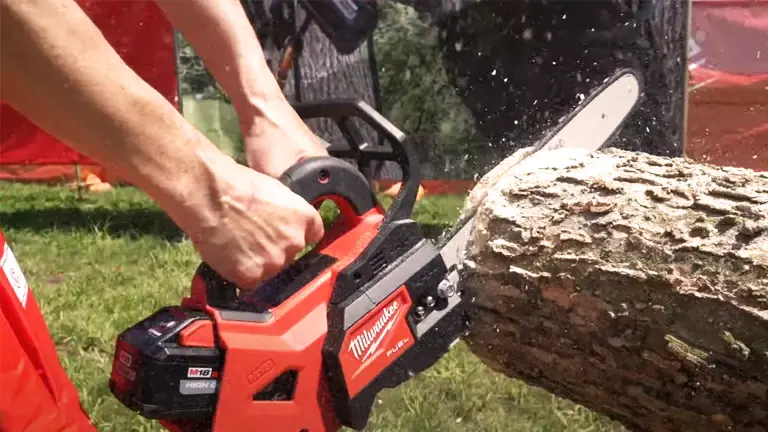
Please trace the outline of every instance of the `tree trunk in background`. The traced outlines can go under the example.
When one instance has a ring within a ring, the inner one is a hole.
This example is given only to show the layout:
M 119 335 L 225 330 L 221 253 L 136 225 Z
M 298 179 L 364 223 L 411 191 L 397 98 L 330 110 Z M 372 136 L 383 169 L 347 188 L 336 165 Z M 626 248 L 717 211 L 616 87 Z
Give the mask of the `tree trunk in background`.
M 303 39 L 303 51 L 286 81 L 284 92 L 290 101 L 297 102 L 351 98 L 363 100 L 374 108 L 378 108 L 375 91 L 377 84 L 374 79 L 368 44 L 364 44 L 354 52 L 348 55 L 339 54 L 317 25 L 313 22 Z M 280 53 L 272 47 L 268 40 L 271 36 L 269 32 L 270 8 L 272 0 L 241 0 L 242 3 L 264 46 L 265 54 L 270 61 L 278 62 Z M 313 132 L 331 144 L 332 149 L 347 149 L 346 141 L 336 125 L 328 120 L 315 119 L 306 121 Z M 393 163 L 386 163 L 375 166 L 378 178 L 399 179 L 401 174 L 397 165 Z M 360 121 L 354 121 L 359 128 L 364 139 L 375 146 L 379 144 L 379 137 L 375 132 Z M 298 22 L 302 22 L 306 16 L 304 9 L 299 7 L 297 16 Z M 301 74 L 297 77 L 300 83 L 297 94 L 295 71 Z
M 512 150 L 528 146 L 578 105 L 579 101 L 618 69 L 628 67 L 638 70 L 645 84 L 644 97 L 613 146 L 667 156 L 681 156 L 683 151 L 686 63 L 689 1 L 609 0 L 556 1 L 452 0 L 431 0 L 424 3 L 414 2 L 419 9 L 432 14 L 441 29 L 441 45 L 447 73 L 476 120 L 478 129 L 491 141 L 500 160 Z
M 518 163 L 524 149 L 486 177 L 473 193 L 468 206 L 479 206 L 476 230 L 468 242 L 464 280 L 467 288 L 475 293 L 474 324 L 467 340 L 472 349 L 485 363 L 506 376 L 526 381 L 617 420 L 635 431 L 768 431 L 768 173 L 698 164 L 684 160 L 609 149 L 589 156 L 561 150 Z
M 312 24 L 304 40 L 304 50 L 298 63 L 300 74 L 300 101 L 310 101 L 347 98 L 362 99 L 371 106 L 379 109 L 374 91 L 374 79 L 368 44 L 363 44 L 358 50 L 346 56 L 338 54 L 330 42 L 322 33 L 316 24 Z M 332 149 L 347 149 L 347 143 L 336 125 L 332 121 L 319 119 L 306 121 L 312 130 L 332 145 Z M 376 164 L 374 170 L 377 178 L 392 179 L 399 179 L 401 175 L 399 168 L 395 163 Z M 361 121 L 357 120 L 352 123 L 357 125 L 364 139 L 375 146 L 379 144 L 379 138 L 377 133 Z M 286 95 L 293 101 L 297 100 L 294 77 L 292 74 L 286 85 Z

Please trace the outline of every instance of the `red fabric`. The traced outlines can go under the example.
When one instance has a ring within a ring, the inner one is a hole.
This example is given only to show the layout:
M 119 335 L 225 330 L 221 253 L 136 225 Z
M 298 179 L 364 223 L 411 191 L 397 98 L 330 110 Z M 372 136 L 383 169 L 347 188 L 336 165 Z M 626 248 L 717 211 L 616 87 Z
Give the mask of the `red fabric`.
M 107 40 L 132 69 L 176 106 L 178 102 L 177 97 L 177 79 L 175 65 L 175 53 L 173 37 L 173 28 L 157 5 L 151 0 L 76 0 L 100 29 Z M 5 103 L 0 108 L 0 164 L 5 165 L 32 164 L 40 165 L 53 164 L 95 164 L 90 159 L 74 150 L 43 131 Z
M 4 432 L 48 431 L 97 432 L 81 407 L 77 391 L 59 362 L 57 351 L 35 298 L 25 281 L 17 260 L 0 229 L 0 339 L 2 346 L 0 357 L 0 382 L 2 386 L 0 393 L 0 429 Z
M 694 160 L 726 166 L 735 166 L 757 170 L 768 170 L 768 0 L 699 0 L 694 2 L 692 13 L 690 40 L 688 114 L 686 155 Z
M 694 68 L 698 66 L 736 76 L 740 75 L 745 77 L 759 75 L 768 75 L 768 0 L 695 0 L 693 4 L 691 16 L 690 41 L 691 56 L 690 63 Z
M 733 166 L 768 172 L 768 74 L 757 76 L 732 75 L 697 67 L 691 74 L 699 85 L 694 84 L 688 96 L 688 109 L 687 136 L 685 148 L 686 155 L 694 160 L 724 166 Z

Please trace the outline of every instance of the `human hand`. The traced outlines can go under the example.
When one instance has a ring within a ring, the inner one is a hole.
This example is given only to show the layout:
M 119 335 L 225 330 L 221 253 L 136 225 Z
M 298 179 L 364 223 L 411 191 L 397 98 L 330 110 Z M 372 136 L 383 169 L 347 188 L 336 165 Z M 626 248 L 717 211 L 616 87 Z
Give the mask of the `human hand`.
M 325 143 L 315 135 L 287 102 L 283 100 L 270 104 L 270 109 L 268 113 L 257 115 L 251 115 L 247 112 L 240 113 L 241 121 L 241 129 L 244 141 L 244 149 L 248 165 L 255 170 L 272 177 L 277 178 L 291 166 L 308 157 L 328 155 Z
M 223 277 L 245 290 L 254 288 L 261 282 L 273 276 L 293 261 L 295 257 L 305 246 L 319 242 L 324 234 L 323 222 L 317 210 L 301 197 L 295 194 L 278 180 L 229 160 L 233 163 L 220 162 L 212 182 L 216 198 L 216 208 L 208 222 L 186 230 L 202 259 Z

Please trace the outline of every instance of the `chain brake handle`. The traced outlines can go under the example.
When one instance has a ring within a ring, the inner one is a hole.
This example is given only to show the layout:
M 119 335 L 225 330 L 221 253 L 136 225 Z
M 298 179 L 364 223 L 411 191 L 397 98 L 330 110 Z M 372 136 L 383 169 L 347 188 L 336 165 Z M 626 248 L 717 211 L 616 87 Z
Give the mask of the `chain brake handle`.
M 370 184 L 363 174 L 352 165 L 340 159 L 329 156 L 318 156 L 307 158 L 292 166 L 279 178 L 290 190 L 304 199 L 318 209 L 325 200 L 331 200 L 338 206 L 341 218 L 342 228 L 345 232 L 358 224 L 361 217 L 373 209 L 380 207 Z M 318 246 L 334 239 L 337 235 L 330 237 L 327 233 Z
M 344 137 L 349 148 L 345 150 L 329 150 L 329 155 L 307 158 L 290 167 L 279 179 L 295 193 L 317 207 L 325 200 L 332 200 L 339 207 L 342 231 L 329 236 L 327 232 L 318 246 L 332 240 L 355 226 L 365 214 L 380 206 L 376 197 L 370 178 L 363 174 L 360 166 L 369 167 L 374 161 L 392 161 L 399 165 L 403 174 L 401 188 L 383 216 L 382 225 L 411 218 L 421 180 L 417 156 L 405 134 L 364 101 L 351 99 L 306 102 L 294 104 L 294 108 L 302 119 L 327 118 L 335 122 Z M 194 302 L 220 309 L 238 309 L 237 285 L 225 280 L 206 264 L 202 262 L 195 275 L 202 277 L 206 287 L 204 297 Z M 363 140 L 363 136 L 352 122 L 354 118 L 360 119 L 391 144 L 391 150 L 375 149 Z M 296 276 L 297 271 L 292 265 L 263 284 L 275 287 L 279 285 L 276 281 Z M 287 298 L 271 301 L 265 298 L 265 304 L 273 307 Z M 271 293 L 278 297 L 285 297 L 271 288 L 264 295 Z M 341 158 L 356 160 L 357 168 Z
M 364 101 L 352 99 L 305 102 L 294 104 L 294 108 L 301 118 L 305 120 L 327 118 L 333 121 L 339 129 L 346 142 L 348 148 L 344 150 L 327 150 L 333 158 L 355 160 L 359 172 L 363 173 L 369 184 L 368 188 L 372 190 L 372 163 L 390 161 L 398 164 L 402 172 L 402 188 L 386 212 L 384 223 L 411 218 L 421 180 L 417 156 L 405 134 Z M 391 150 L 373 148 L 373 143 L 365 142 L 363 135 L 353 121 L 355 118 L 360 119 L 391 145 Z

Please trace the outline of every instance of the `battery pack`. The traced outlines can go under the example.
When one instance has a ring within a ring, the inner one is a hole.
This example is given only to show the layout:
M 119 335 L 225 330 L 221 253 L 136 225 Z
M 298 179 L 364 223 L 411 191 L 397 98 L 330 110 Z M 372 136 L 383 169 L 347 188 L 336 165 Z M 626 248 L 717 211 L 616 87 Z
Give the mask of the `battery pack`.
M 215 347 L 213 337 L 213 323 L 205 313 L 176 306 L 163 308 L 121 333 L 118 337 L 109 386 L 111 391 L 123 404 L 147 418 L 180 419 L 210 418 L 215 410 L 220 373 L 223 362 L 222 352 Z

